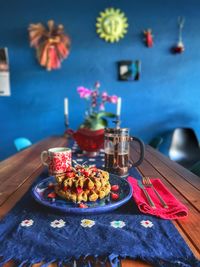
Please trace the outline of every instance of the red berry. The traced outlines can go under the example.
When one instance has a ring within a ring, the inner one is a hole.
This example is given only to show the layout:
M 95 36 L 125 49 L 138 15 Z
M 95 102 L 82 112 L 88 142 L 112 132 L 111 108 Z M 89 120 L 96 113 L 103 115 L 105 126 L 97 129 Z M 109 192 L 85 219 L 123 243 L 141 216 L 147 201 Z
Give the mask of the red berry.
M 83 170 L 82 166 L 77 165 L 75 168 L 77 168 L 75 169 L 79 171 Z
M 77 187 L 76 190 L 78 194 L 82 193 L 83 189 L 81 187 Z
M 112 185 L 111 188 L 112 191 L 118 191 L 119 189 L 119 185 Z
M 84 171 L 84 174 L 87 178 L 89 176 L 89 172 L 88 171 Z
M 90 170 L 93 172 L 97 172 L 97 168 L 95 167 L 90 167 Z
M 55 185 L 53 183 L 49 183 L 48 185 L 48 189 L 53 189 Z
M 115 193 L 111 193 L 111 196 L 112 200 L 117 200 L 119 198 L 119 194 Z
M 80 203 L 79 206 L 81 208 L 88 208 L 88 206 L 86 204 L 82 203 Z
M 63 191 L 65 191 L 66 192 L 68 188 L 69 187 L 65 186 L 63 187 Z
M 81 174 L 84 174 L 85 170 L 85 168 L 84 170 L 81 166 L 78 170 Z
M 56 193 L 54 192 L 52 192 L 48 194 L 48 198 L 56 198 Z
M 67 176 L 68 178 L 72 178 L 76 176 L 75 175 L 74 172 L 67 172 Z

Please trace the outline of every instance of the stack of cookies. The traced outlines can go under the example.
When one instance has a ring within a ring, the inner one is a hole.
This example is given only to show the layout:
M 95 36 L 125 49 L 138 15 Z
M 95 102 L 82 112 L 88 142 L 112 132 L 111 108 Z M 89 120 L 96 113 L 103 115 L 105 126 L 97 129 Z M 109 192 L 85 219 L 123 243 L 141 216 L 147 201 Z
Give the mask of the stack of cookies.
M 95 167 L 89 167 L 80 165 L 76 165 L 76 167 L 72 167 L 67 173 L 55 176 L 57 183 L 55 188 L 56 194 L 65 199 L 72 201 L 76 203 L 91 201 L 96 201 L 97 199 L 101 199 L 109 195 L 111 188 L 109 181 L 109 173 Z

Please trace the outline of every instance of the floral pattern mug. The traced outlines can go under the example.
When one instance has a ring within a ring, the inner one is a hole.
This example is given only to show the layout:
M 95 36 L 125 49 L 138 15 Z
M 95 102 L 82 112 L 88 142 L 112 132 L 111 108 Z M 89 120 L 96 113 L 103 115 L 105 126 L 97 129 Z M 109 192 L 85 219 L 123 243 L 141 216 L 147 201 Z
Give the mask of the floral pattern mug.
M 48 166 L 49 170 L 49 174 L 51 175 L 64 173 L 68 170 L 71 165 L 71 163 L 72 153 L 70 148 L 62 147 L 57 147 L 55 148 L 51 148 L 46 151 L 43 151 L 41 154 L 41 160 L 43 164 L 43 165 Z

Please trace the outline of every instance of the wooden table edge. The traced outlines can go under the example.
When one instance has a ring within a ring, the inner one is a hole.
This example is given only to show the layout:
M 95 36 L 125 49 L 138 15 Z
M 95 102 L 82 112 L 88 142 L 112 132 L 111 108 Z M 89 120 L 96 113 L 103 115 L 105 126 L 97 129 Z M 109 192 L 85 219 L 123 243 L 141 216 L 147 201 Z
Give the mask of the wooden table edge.
M 6 202 L 8 203 L 3 203 L 3 205 L 0 206 L 0 219 L 4 217 L 16 204 L 23 196 L 28 190 L 34 181 L 37 176 L 42 172 L 43 168 L 42 164 L 41 166 L 40 164 L 37 169 L 33 172 L 32 173 L 21 186 L 21 187 L 16 190 L 15 197 L 14 196 L 14 195 L 9 197 L 7 201 Z M 153 265 L 137 260 L 124 259 L 123 261 L 122 259 L 122 266 L 125 267 L 134 267 L 132 266 L 139 267 L 148 267 L 153 266 Z M 4 263 L 4 267 L 13 267 L 17 265 L 11 260 L 11 261 L 5 264 Z M 57 263 L 53 263 L 47 266 L 53 267 L 57 267 L 58 266 Z M 31 266 L 37 267 L 41 266 L 42 263 L 37 263 L 39 264 L 34 264 Z M 51 136 L 54 138 L 60 138 L 63 140 L 64 137 L 62 136 Z M 1 209 L 4 204 L 4 210 L 3 208 L 3 213 Z M 46 140 L 46 137 L 45 139 L 39 142 L 40 143 Z M 65 140 L 65 141 L 67 145 L 67 140 Z M 37 142 L 36 146 L 38 144 Z

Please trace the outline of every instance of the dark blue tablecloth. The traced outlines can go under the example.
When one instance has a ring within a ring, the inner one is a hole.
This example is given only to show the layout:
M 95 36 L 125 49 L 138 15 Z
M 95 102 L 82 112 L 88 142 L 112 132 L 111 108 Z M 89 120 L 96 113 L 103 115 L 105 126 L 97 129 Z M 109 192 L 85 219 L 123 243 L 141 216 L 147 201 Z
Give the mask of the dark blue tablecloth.
M 98 262 L 105 266 L 105 261 L 109 260 L 112 266 L 118 266 L 118 258 L 123 258 L 140 259 L 153 264 L 155 266 L 200 266 L 200 264 L 195 258 L 191 251 L 174 226 L 170 221 L 164 220 L 151 216 L 145 215 L 140 213 L 132 198 L 127 204 L 116 210 L 110 213 L 83 216 L 66 214 L 52 210 L 37 203 L 28 192 L 9 214 L 0 222 L 0 244 L 1 266 L 10 259 L 14 259 L 21 267 L 25 262 L 27 266 L 39 262 L 44 262 L 43 266 L 47 266 L 51 262 L 57 261 L 60 267 L 67 263 L 71 266 L 75 266 L 75 259 L 78 266 L 92 266 L 94 262 Z M 76 159 L 79 163 L 83 162 L 87 159 L 88 163 L 100 165 L 104 163 L 103 154 L 96 158 L 90 159 L 84 158 L 80 153 L 76 153 Z M 138 172 L 132 168 L 131 175 L 138 179 L 141 178 Z M 46 172 L 38 178 L 37 182 L 41 179 L 48 176 Z

